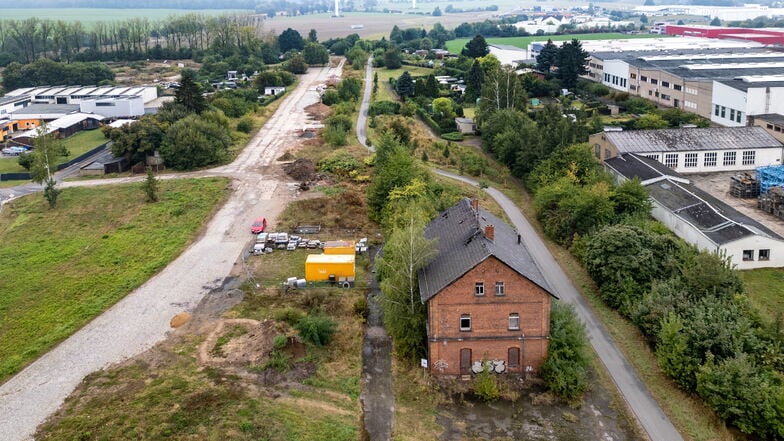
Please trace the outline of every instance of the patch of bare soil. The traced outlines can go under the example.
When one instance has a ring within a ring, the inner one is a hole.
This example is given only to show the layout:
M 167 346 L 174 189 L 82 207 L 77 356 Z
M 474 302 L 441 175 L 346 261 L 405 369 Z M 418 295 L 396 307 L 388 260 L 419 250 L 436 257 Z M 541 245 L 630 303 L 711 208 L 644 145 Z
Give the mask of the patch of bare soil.
M 283 169 L 288 176 L 298 181 L 310 181 L 316 179 L 317 175 L 315 165 L 311 159 L 301 158 L 283 165 Z
M 328 106 L 320 102 L 308 106 L 304 108 L 305 112 L 309 115 L 310 118 L 320 121 L 324 120 L 331 112 L 331 108 Z
M 445 441 L 455 441 L 467 439 L 501 440 L 514 439 L 559 441 L 566 440 L 589 440 L 612 441 L 644 439 L 633 430 L 624 416 L 618 410 L 610 393 L 602 387 L 598 381 L 594 383 L 594 388 L 586 394 L 582 402 L 577 405 L 569 405 L 552 396 L 538 380 L 527 380 L 520 389 L 518 384 L 516 401 L 503 400 L 487 403 L 469 394 L 459 393 L 452 396 L 452 401 L 438 407 L 437 421 L 444 429 L 438 440 Z
M 220 321 L 204 342 L 199 346 L 198 359 L 200 364 L 215 367 L 229 365 L 239 366 L 258 365 L 265 363 L 269 358 L 269 354 L 274 348 L 273 338 L 278 335 L 286 331 L 276 322 L 269 320 L 262 322 L 249 319 L 226 319 Z M 216 348 L 219 338 L 227 336 L 227 330 L 231 329 L 231 325 L 236 325 L 245 328 L 246 332 L 230 339 L 220 346 L 220 355 L 216 355 Z

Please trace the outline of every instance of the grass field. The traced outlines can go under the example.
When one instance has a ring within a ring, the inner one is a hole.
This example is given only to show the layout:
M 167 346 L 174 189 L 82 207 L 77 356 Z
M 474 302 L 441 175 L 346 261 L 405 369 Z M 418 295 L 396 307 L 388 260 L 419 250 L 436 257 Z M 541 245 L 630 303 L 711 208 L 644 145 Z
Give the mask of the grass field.
M 764 269 L 741 271 L 739 273 L 742 279 L 747 293 L 751 301 L 755 308 L 765 320 L 771 323 L 780 315 L 784 315 L 784 269 L 778 268 L 766 268 Z
M 211 15 L 218 15 L 238 13 L 249 13 L 253 11 L 245 10 L 229 10 L 219 9 L 197 10 L 175 9 L 113 9 L 91 8 L 61 8 L 41 9 L 19 8 L 3 8 L 2 19 L 13 19 L 17 20 L 33 17 L 40 19 L 50 20 L 79 21 L 88 28 L 97 22 L 116 21 L 125 20 L 133 18 L 146 18 L 150 21 L 159 21 L 174 15 L 194 14 Z
M 83 131 L 64 140 L 63 143 L 70 153 L 68 157 L 58 157 L 55 162 L 58 164 L 64 163 L 104 143 L 108 141 L 103 135 L 102 130 L 95 130 Z M 9 173 L 24 172 L 27 171 L 18 164 L 18 157 L 2 157 L 0 160 L 0 173 Z
M 554 41 L 566 41 L 574 39 L 583 40 L 600 40 L 615 39 L 619 40 L 628 39 L 651 38 L 662 38 L 667 36 L 655 34 L 637 34 L 631 35 L 619 33 L 590 33 L 586 34 L 560 35 L 527 36 L 523 37 L 486 38 L 486 42 L 493 44 L 500 44 L 513 46 L 526 49 L 531 42 L 538 41 L 546 41 L 550 39 Z M 453 53 L 459 53 L 464 47 L 469 40 L 468 38 L 462 38 L 453 40 L 447 41 L 445 45 L 448 50 Z
M 55 210 L 49 209 L 44 198 L 37 194 L 21 198 L 7 205 L 0 216 L 0 306 L 0 383 L 101 313 L 166 265 L 180 253 L 202 227 L 205 220 L 226 197 L 227 180 L 220 178 L 160 182 L 161 202 L 150 204 L 144 203 L 144 194 L 139 184 L 67 189 L 62 192 Z

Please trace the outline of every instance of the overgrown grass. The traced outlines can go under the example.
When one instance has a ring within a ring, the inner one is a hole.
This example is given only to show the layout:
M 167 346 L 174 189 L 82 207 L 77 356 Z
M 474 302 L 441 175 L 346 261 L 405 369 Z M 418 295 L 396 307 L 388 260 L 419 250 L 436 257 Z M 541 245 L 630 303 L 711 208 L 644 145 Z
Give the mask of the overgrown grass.
M 102 130 L 96 129 L 83 131 L 61 141 L 70 153 L 67 157 L 59 157 L 55 159 L 56 164 L 62 164 L 108 141 L 103 135 Z M 18 164 L 18 157 L 0 157 L 0 173 L 9 173 L 26 172 L 26 170 Z M 20 181 L 16 183 L 22 183 L 25 181 Z
M 0 303 L 0 383 L 101 313 L 164 267 L 180 253 L 202 227 L 206 219 L 227 196 L 227 180 L 223 178 L 162 181 L 160 185 L 161 202 L 150 204 L 144 203 L 144 194 L 139 184 L 108 186 L 97 188 L 71 188 L 63 191 L 54 210 L 49 209 L 44 198 L 36 194 L 19 199 L 6 206 L 0 217 Z
M 566 41 L 571 41 L 572 39 L 585 40 L 619 40 L 649 38 L 668 38 L 668 36 L 656 34 L 627 34 L 612 32 L 614 33 L 594 33 L 578 34 L 556 35 L 549 35 L 518 37 L 495 37 L 487 38 L 486 41 L 491 44 L 498 44 L 514 46 L 527 50 L 529 44 L 535 41 L 547 41 L 549 38 L 555 42 Z M 469 38 L 461 38 L 445 42 L 446 49 L 453 53 L 459 54 L 469 40 Z
M 143 362 L 136 362 L 122 367 L 96 373 L 86 379 L 86 385 L 69 398 L 55 420 L 47 422 L 40 430 L 37 437 L 47 439 L 95 439 L 128 440 L 146 439 L 257 440 L 281 441 L 288 440 L 316 441 L 327 440 L 350 441 L 356 439 L 356 416 L 348 411 L 330 411 L 330 407 L 315 400 L 275 399 L 243 386 L 238 377 L 213 368 L 199 369 L 194 357 L 182 355 L 194 353 L 198 340 L 191 338 L 168 354 L 167 362 L 161 366 L 152 367 Z
M 740 271 L 739 274 L 743 281 L 746 292 L 753 306 L 768 323 L 774 322 L 778 316 L 784 315 L 784 269 L 780 268 L 767 268 L 763 269 Z

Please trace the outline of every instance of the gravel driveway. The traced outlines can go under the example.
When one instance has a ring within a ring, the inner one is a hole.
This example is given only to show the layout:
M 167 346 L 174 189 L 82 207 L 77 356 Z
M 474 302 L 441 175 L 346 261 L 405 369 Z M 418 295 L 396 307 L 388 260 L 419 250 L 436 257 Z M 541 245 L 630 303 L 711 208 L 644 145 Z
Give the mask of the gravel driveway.
M 234 190 L 228 201 L 210 221 L 203 235 L 165 269 L 65 341 L 40 358 L 0 387 L 0 441 L 30 440 L 37 426 L 55 411 L 85 376 L 90 373 L 143 352 L 165 338 L 169 329 L 169 321 L 175 315 L 194 308 L 211 289 L 221 285 L 249 241 L 248 225 L 259 214 L 273 220 L 284 207 L 288 192 L 283 183 L 261 173 L 262 167 L 271 164 L 296 137 L 294 131 L 303 127 L 307 117 L 303 108 L 319 100 L 315 85 L 326 81 L 329 75 L 341 75 L 342 64 L 336 68 L 311 69 L 301 77 L 298 87 L 287 95 L 276 113 L 249 143 L 234 163 L 195 175 L 224 175 L 234 178 Z M 129 181 L 121 179 L 64 184 L 63 186 L 98 185 Z

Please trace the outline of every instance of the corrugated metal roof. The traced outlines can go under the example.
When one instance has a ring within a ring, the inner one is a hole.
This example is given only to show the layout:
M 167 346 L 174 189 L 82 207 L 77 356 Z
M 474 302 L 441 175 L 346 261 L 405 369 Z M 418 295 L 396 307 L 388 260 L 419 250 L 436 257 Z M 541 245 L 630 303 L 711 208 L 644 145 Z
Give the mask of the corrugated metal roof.
M 691 184 L 687 178 L 671 170 L 664 171 L 661 164 L 652 159 L 633 154 L 626 154 L 604 162 L 617 173 L 628 179 L 636 177 L 649 182 L 645 186 L 653 200 L 676 216 L 695 227 L 717 245 L 723 245 L 745 237 L 757 235 L 773 240 L 784 241 L 782 237 L 750 217 L 745 215 L 718 199 Z M 652 174 L 658 174 L 660 179 L 655 179 Z M 644 171 L 641 176 L 639 171 Z
M 442 213 L 435 219 L 429 223 L 425 231 L 425 237 L 429 239 L 437 239 L 436 246 L 438 253 L 435 257 L 418 275 L 420 294 L 423 303 L 427 301 L 471 269 L 492 255 L 521 275 L 554 295 L 548 284 L 525 246 L 517 243 L 517 232 L 499 218 L 480 208 L 477 214 L 472 207 L 469 199 L 464 199 Z M 487 239 L 484 234 L 484 228 L 489 225 L 494 225 L 494 240 Z
M 618 132 L 605 132 L 604 136 L 622 153 L 675 152 L 702 150 L 738 150 L 743 149 L 782 148 L 782 144 L 763 128 L 754 126 L 754 127 L 699 128 L 650 130 L 637 130 Z

